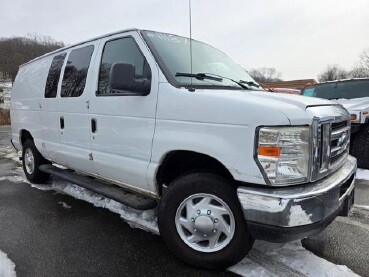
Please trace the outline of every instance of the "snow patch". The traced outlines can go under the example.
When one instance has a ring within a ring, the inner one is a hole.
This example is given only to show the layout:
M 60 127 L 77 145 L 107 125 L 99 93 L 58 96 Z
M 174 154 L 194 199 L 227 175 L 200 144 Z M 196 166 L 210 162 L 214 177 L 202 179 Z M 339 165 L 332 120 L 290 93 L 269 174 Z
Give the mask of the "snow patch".
M 58 202 L 59 205 L 60 203 L 63 207 L 63 208 L 67 209 L 71 209 L 73 207 L 64 202 Z
M 342 276 L 359 276 L 343 265 L 337 265 L 315 255 L 303 247 L 300 240 L 283 244 L 269 243 L 260 241 L 256 241 L 254 247 L 246 258 L 243 261 L 228 269 L 233 272 L 245 276 L 280 276 L 293 275 L 293 273 L 299 273 L 308 276 L 334 276 L 338 277 Z
M 12 82 L 0 82 L 0 87 L 7 88 L 12 88 Z
M 358 168 L 356 174 L 356 178 L 359 179 L 369 180 L 369 170 L 363 169 Z
M 0 147 L 0 155 L 5 157 L 6 158 L 10 159 L 19 163 L 21 163 L 21 160 L 20 162 L 19 158 L 21 155 L 21 153 L 17 151 L 11 146 Z
M 354 204 L 354 208 L 355 206 L 356 208 L 369 211 L 369 206 L 367 205 L 362 205 Z
M 78 199 L 86 201 L 92 204 L 97 207 L 105 208 L 113 212 L 118 214 L 132 227 L 141 229 L 152 232 L 159 235 L 156 213 L 154 209 L 145 211 L 138 211 L 116 201 L 109 199 L 73 184 L 60 179 L 55 178 L 52 185 L 32 185 L 33 187 L 38 188 L 44 190 L 55 190 L 72 196 Z
M 0 277 L 16 277 L 15 266 L 15 265 L 7 256 L 4 252 L 0 251 Z

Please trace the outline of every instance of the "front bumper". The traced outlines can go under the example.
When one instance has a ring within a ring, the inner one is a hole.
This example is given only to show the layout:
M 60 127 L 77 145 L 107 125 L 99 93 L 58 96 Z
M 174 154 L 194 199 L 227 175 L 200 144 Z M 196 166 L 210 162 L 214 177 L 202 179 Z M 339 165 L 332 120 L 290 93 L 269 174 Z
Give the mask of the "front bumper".
M 278 242 L 284 242 L 299 239 L 318 233 L 326 227 L 345 208 L 349 208 L 352 203 L 356 170 L 356 159 L 349 155 L 346 162 L 338 171 L 318 181 L 309 184 L 290 187 L 278 188 L 265 187 L 267 188 L 239 187 L 237 192 L 251 235 L 256 239 Z

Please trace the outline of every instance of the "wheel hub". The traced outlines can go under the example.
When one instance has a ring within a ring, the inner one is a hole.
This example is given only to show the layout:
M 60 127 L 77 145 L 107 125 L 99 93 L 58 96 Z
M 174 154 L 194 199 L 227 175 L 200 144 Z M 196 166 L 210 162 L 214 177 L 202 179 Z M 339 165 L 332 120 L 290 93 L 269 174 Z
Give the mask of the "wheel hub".
M 25 164 L 26 170 L 28 174 L 33 174 L 35 165 L 34 162 L 34 157 L 31 149 L 27 148 L 29 149 L 26 149 L 24 157 L 25 161 L 24 160 Z
M 219 251 L 228 245 L 234 236 L 235 230 L 235 220 L 232 211 L 224 201 L 215 195 L 204 193 L 200 193 L 189 196 L 178 207 L 175 218 L 177 231 L 180 237 L 188 246 L 197 251 L 208 253 Z
M 205 236 L 208 236 L 212 234 L 215 226 L 214 227 L 214 222 L 212 218 L 210 216 L 206 215 L 199 215 L 195 220 L 194 225 L 194 229 L 201 234 Z

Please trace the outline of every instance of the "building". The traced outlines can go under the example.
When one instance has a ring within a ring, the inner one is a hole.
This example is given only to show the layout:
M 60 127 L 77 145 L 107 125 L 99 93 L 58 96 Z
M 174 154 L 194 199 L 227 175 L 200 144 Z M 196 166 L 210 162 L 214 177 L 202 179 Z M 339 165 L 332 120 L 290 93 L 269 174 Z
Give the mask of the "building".
M 306 85 L 312 85 L 317 83 L 316 80 L 312 79 L 304 79 L 300 80 L 282 81 L 275 82 L 271 82 L 261 83 L 259 84 L 264 88 L 286 88 L 302 90 Z

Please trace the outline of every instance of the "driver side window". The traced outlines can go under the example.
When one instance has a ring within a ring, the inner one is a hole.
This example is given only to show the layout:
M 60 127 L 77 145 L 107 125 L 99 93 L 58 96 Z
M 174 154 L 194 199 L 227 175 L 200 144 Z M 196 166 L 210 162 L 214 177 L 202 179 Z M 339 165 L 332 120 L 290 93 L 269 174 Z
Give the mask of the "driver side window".
M 135 41 L 132 37 L 127 37 L 113 40 L 106 42 L 103 50 L 100 67 L 99 76 L 97 96 L 103 96 L 116 95 L 120 92 L 116 92 L 110 89 L 109 83 L 110 73 L 112 65 L 116 63 L 120 63 L 133 64 L 135 67 L 135 79 L 144 78 L 151 79 L 151 71 L 149 66 L 146 60 Z

